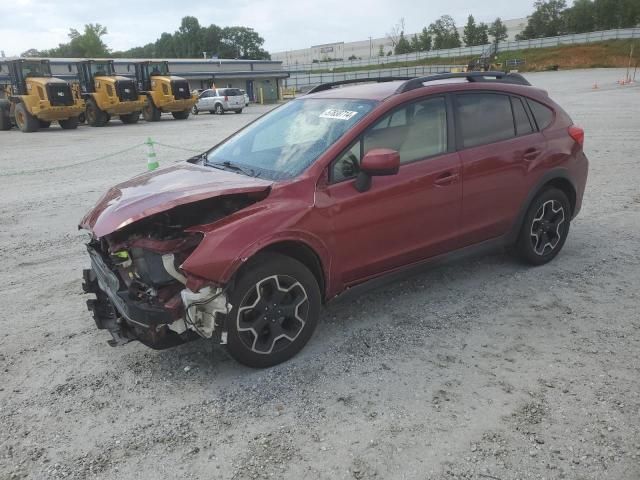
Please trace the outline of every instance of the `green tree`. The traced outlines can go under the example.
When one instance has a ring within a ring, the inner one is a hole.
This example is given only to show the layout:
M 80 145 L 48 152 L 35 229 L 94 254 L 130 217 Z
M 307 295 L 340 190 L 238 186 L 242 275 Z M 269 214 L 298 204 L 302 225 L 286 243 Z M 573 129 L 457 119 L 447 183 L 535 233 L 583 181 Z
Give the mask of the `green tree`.
M 381 45 L 380 43 L 378 51 L 378 55 L 379 57 L 383 57 L 385 55 L 384 51 L 384 47 L 382 43 Z
M 466 46 L 471 46 L 476 45 L 477 26 L 474 17 L 469 14 L 467 23 L 463 30 L 463 40 Z
M 417 52 L 421 51 L 421 46 L 420 41 L 418 35 L 414 34 L 410 42 L 411 51 L 413 52 Z
M 429 31 L 433 38 L 433 50 L 456 48 L 461 46 L 461 41 L 454 21 L 452 17 L 448 15 L 444 15 L 429 26 Z
M 596 19 L 595 14 L 595 4 L 590 0 L 576 0 L 573 5 L 573 6 L 563 11 L 562 15 L 564 24 L 566 28 L 567 33 L 578 33 L 589 32 L 595 30 Z
M 406 38 L 403 32 L 401 32 L 396 45 L 395 44 L 394 53 L 396 55 L 398 55 L 410 53 L 412 51 L 410 42 Z
M 260 35 L 251 28 L 243 27 L 226 27 L 222 30 L 221 41 L 221 46 L 219 54 L 222 58 L 262 59 L 270 59 L 270 54 L 261 48 L 265 41 Z
M 78 57 L 101 58 L 110 56 L 110 50 L 101 38 L 107 34 L 107 28 L 99 24 L 85 24 L 83 34 L 75 29 L 71 28 L 69 34 L 70 42 L 65 44 L 60 44 L 57 48 L 41 51 L 35 56 L 56 57 Z M 27 51 L 29 52 L 33 50 L 33 49 Z
M 428 28 L 424 27 L 421 32 L 419 38 L 420 46 L 420 50 L 423 51 L 427 51 L 431 50 L 432 46 L 432 38 L 430 34 Z
M 507 39 L 508 38 L 507 27 L 498 16 L 494 21 L 488 28 L 488 33 L 493 39 L 493 43 L 497 44 Z
M 537 0 L 534 4 L 535 9 L 531 16 L 528 17 L 528 22 L 526 28 L 515 38 L 520 39 L 527 39 L 556 36 L 565 33 L 564 20 L 562 13 L 566 6 L 565 0 Z

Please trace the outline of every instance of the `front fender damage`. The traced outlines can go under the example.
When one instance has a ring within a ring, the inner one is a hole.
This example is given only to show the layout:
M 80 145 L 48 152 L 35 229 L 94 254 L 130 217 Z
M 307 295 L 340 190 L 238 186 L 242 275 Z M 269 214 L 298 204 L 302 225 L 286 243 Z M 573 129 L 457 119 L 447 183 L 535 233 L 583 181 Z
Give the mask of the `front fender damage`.
M 108 330 L 113 337 L 109 344 L 113 346 L 123 345 L 135 339 L 152 348 L 164 349 L 199 338 L 214 339 L 226 344 L 225 320 L 231 309 L 225 285 L 192 274 L 181 267 L 203 240 L 204 235 L 198 232 L 197 225 L 209 225 L 260 200 L 251 196 L 235 196 L 200 202 L 196 205 L 185 205 L 135 223 L 101 238 L 93 237 L 87 245 L 92 267 L 83 272 L 85 292 L 94 294 L 95 298 L 87 301 L 87 306 L 92 313 L 97 327 Z

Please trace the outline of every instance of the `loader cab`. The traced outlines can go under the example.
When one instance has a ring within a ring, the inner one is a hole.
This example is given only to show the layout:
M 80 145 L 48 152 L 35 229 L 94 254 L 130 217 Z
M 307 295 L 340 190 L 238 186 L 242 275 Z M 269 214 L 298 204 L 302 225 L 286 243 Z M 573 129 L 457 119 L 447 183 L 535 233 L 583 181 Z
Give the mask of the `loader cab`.
M 136 80 L 141 91 L 152 91 L 152 77 L 165 76 L 170 76 L 168 61 L 145 61 L 143 62 L 134 63 L 135 68 Z
M 27 95 L 28 91 L 26 78 L 52 78 L 49 60 L 16 59 L 8 61 L 2 62 L 7 69 L 12 93 L 12 95 Z
M 86 60 L 77 63 L 76 65 L 81 89 L 83 93 L 96 93 L 96 79 L 102 77 L 115 77 L 115 70 L 113 60 Z

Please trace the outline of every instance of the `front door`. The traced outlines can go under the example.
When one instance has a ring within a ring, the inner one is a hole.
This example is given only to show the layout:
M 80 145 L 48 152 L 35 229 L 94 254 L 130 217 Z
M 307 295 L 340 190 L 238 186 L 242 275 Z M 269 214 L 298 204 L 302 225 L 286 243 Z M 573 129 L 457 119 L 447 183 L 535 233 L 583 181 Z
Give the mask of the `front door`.
M 336 256 L 332 260 L 332 269 L 338 273 L 341 283 L 347 286 L 452 249 L 459 226 L 462 199 L 461 162 L 448 139 L 447 104 L 445 97 L 433 97 L 406 105 L 393 111 L 370 129 L 349 149 L 338 157 L 330 167 L 330 184 L 319 189 L 316 205 L 327 218 L 327 226 Z M 390 148 L 400 153 L 401 165 L 397 175 L 382 177 L 374 177 L 370 190 L 360 193 L 354 188 L 353 179 L 362 155 L 372 148 Z
M 250 100 L 251 101 L 255 102 L 254 93 L 254 87 L 253 80 L 247 80 L 246 83 L 246 91 L 248 96 Z

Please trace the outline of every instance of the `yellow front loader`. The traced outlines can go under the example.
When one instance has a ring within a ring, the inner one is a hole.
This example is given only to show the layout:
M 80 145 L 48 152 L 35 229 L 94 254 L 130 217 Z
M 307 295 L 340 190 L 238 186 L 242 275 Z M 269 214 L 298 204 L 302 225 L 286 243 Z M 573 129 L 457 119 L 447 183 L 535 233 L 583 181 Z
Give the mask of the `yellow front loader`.
M 143 113 L 144 119 L 149 122 L 159 121 L 162 113 L 171 113 L 174 118 L 181 120 L 188 118 L 191 110 L 197 101 L 197 97 L 191 94 L 188 81 L 181 77 L 170 75 L 167 61 L 144 61 L 135 63 L 136 79 L 141 92 L 147 97 Z
M 52 77 L 49 61 L 32 59 L 14 59 L 0 62 L 0 73 L 9 77 L 9 83 L 0 89 L 2 94 L 0 100 L 0 130 L 10 130 L 14 124 L 23 132 L 34 132 L 42 128 L 47 128 L 56 120 L 63 129 L 77 129 L 79 116 L 83 113 L 85 105 L 80 95 L 79 86 L 70 84 L 61 79 Z
M 77 70 L 83 97 L 86 103 L 85 117 L 88 124 L 96 127 L 105 126 L 110 120 L 112 116 L 118 116 L 124 124 L 132 124 L 137 123 L 146 100 L 144 96 L 140 96 L 135 83 L 132 79 L 122 76 L 116 75 L 112 60 L 84 60 L 77 63 Z

